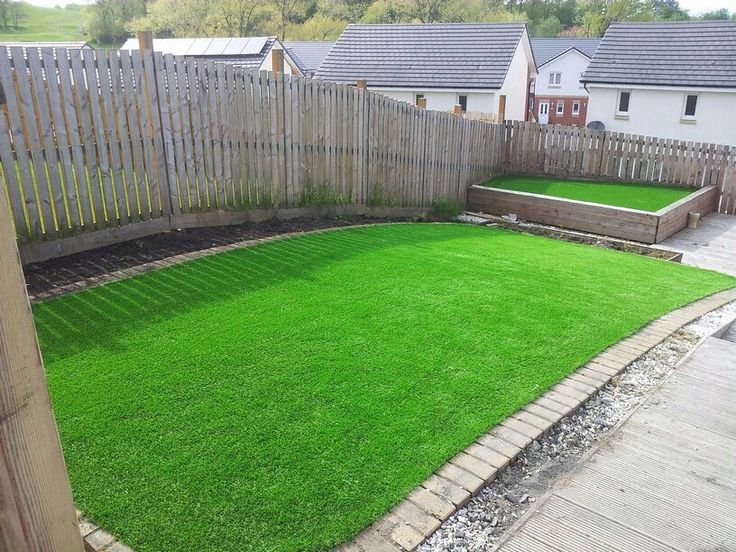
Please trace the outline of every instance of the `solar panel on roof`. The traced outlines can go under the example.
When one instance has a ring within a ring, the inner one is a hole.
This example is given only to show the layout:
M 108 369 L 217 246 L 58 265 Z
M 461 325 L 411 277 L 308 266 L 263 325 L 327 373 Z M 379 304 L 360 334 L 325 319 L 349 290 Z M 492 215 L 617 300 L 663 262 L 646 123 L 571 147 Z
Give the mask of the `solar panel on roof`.
M 244 47 L 240 53 L 244 55 L 252 55 L 259 54 L 262 50 L 268 40 L 268 37 L 250 37 Z
M 225 56 L 230 56 L 239 55 L 248 39 L 246 38 L 231 38 L 221 54 Z
M 175 39 L 154 39 L 153 47 L 155 51 L 160 51 L 165 54 L 184 55 L 190 47 L 192 42 L 192 39 L 183 38 Z
M 210 56 L 216 56 L 223 55 L 224 51 L 228 45 L 231 40 L 230 38 L 213 38 L 211 42 L 208 46 L 203 55 Z
M 211 38 L 196 38 L 191 40 L 191 44 L 185 54 L 189 56 L 200 56 L 205 55 L 206 51 L 213 39 Z

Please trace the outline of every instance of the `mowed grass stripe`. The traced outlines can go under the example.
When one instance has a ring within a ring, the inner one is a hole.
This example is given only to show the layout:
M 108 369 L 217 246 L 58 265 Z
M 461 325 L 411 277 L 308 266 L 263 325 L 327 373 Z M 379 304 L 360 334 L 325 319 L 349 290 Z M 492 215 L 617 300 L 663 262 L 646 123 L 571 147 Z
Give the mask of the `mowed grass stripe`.
M 623 183 L 556 179 L 547 177 L 515 176 L 501 176 L 485 183 L 484 186 L 545 195 L 568 199 L 584 201 L 651 212 L 655 212 L 681 199 L 694 192 L 693 188 Z
M 139 552 L 194 550 L 323 550 L 344 541 L 387 510 L 461 448 L 601 350 L 665 312 L 710 293 L 736 285 L 735 278 L 623 253 L 475 226 L 415 224 L 366 227 L 298 237 L 203 258 L 127 280 L 40 303 L 34 309 L 63 446 L 78 507 Z

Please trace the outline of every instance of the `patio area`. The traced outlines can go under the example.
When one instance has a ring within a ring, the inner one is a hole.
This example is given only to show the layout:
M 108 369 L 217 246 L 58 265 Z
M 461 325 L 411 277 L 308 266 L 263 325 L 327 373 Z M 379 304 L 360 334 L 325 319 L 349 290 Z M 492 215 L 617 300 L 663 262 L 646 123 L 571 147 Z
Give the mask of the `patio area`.
M 701 220 L 698 229 L 685 229 L 659 244 L 661 248 L 673 250 L 684 253 L 682 263 L 736 275 L 736 216 L 724 214 L 712 213 Z

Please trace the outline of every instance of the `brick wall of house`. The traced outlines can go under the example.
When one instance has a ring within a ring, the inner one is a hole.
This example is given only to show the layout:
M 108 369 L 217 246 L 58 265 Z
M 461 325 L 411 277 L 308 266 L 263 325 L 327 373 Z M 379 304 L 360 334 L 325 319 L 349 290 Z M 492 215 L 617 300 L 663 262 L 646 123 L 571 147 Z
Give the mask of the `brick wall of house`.
M 539 103 L 544 102 L 549 102 L 549 124 L 558 124 L 570 126 L 577 126 L 584 127 L 586 123 L 588 100 L 588 96 L 567 96 L 563 97 L 547 96 L 536 96 L 534 108 L 535 118 L 539 119 Z M 562 115 L 558 115 L 557 110 L 557 104 L 561 102 L 564 104 L 564 111 Z M 580 110 L 578 115 L 573 115 L 573 103 L 579 103 Z

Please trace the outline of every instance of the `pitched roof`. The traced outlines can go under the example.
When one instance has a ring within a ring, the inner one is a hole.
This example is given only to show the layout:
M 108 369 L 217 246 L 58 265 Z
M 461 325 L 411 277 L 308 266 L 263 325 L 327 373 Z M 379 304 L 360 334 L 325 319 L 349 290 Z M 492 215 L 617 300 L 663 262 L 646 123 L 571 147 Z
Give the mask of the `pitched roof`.
M 658 23 L 614 23 L 607 30 L 592 60 L 580 81 L 589 83 L 736 88 L 736 21 L 707 21 L 703 22 Z
M 335 43 L 333 42 L 311 41 L 303 41 L 299 42 L 286 42 L 284 45 L 292 59 L 299 67 L 304 75 L 312 75 L 319 67 Z
M 364 78 L 369 86 L 402 87 L 498 89 L 502 85 L 515 51 L 526 29 L 526 23 L 470 23 L 466 24 L 396 24 L 374 25 L 352 24 L 345 29 L 315 74 L 316 78 L 343 83 L 353 83 Z
M 185 38 L 153 39 L 153 49 L 163 53 L 205 59 L 212 59 L 248 69 L 258 69 L 267 55 L 276 40 L 276 37 L 255 37 L 233 38 Z M 125 50 L 139 50 L 139 45 L 137 39 L 131 38 L 126 41 L 120 49 Z
M 25 48 L 29 47 L 33 47 L 41 49 L 46 48 L 65 48 L 71 50 L 80 50 L 84 48 L 92 48 L 87 42 L 81 41 L 68 41 L 66 42 L 0 42 L 0 45 L 8 48 L 13 47 L 21 47 Z
M 601 39 L 597 38 L 531 38 L 531 44 L 535 59 L 538 67 L 542 66 L 570 48 L 573 47 L 591 59 Z

